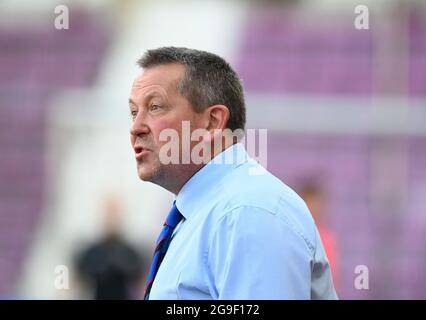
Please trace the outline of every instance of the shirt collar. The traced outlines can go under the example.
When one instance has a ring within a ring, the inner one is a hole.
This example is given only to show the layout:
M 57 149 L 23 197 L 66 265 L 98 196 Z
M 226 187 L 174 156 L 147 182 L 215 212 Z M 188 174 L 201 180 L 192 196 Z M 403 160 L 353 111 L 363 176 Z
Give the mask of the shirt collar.
M 199 170 L 187 181 L 178 194 L 176 198 L 176 206 L 187 221 L 193 213 L 202 208 L 204 203 L 209 200 L 208 194 L 212 187 L 216 184 L 225 176 L 237 167 L 249 161 L 250 158 L 244 147 L 241 143 L 237 143 L 230 146 L 212 159 L 204 166 Z

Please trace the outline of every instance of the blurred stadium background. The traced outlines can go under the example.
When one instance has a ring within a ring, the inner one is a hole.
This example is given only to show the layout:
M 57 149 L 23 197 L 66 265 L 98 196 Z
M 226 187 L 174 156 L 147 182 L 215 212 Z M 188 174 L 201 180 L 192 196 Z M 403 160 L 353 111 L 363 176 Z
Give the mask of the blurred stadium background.
M 173 198 L 171 194 L 154 185 L 138 181 L 128 134 L 130 123 L 127 101 L 133 78 L 139 71 L 135 62 L 146 49 L 169 45 L 183 46 L 215 52 L 230 61 L 240 74 L 245 86 L 248 108 L 248 128 L 268 128 L 268 169 L 297 191 L 313 181 L 320 192 L 321 211 L 327 214 L 323 222 L 332 237 L 337 291 L 341 299 L 426 299 L 426 120 L 426 1 L 378 0 L 207 1 L 117 1 L 2 0 L 0 4 L 0 299 L 73 299 L 87 297 L 78 281 L 73 261 L 76 252 L 103 234 L 105 198 L 114 198 L 121 212 L 119 227 L 125 238 L 139 251 L 149 253 Z M 355 8 L 359 3 L 369 7 L 369 30 L 354 29 Z M 61 4 L 69 7 L 69 30 L 58 30 L 54 28 L 55 7 Z M 62 264 L 69 268 L 69 289 L 55 289 L 55 267 Z M 366 265 L 369 271 L 369 288 L 361 291 L 354 286 L 357 265 Z

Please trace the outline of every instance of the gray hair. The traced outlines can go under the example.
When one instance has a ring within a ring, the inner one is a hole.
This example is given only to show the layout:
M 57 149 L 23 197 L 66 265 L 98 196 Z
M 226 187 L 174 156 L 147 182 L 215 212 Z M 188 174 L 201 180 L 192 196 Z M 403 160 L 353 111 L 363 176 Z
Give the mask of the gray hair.
M 192 106 L 195 112 L 200 112 L 210 106 L 217 104 L 225 105 L 229 109 L 230 116 L 226 127 L 232 130 L 245 129 L 246 113 L 243 89 L 240 79 L 237 74 L 225 60 L 217 55 L 208 52 L 180 47 L 163 47 L 155 49 L 149 50 L 137 61 L 138 65 L 144 69 L 170 63 L 179 63 L 185 66 L 185 73 L 178 86 L 178 92 L 188 100 Z

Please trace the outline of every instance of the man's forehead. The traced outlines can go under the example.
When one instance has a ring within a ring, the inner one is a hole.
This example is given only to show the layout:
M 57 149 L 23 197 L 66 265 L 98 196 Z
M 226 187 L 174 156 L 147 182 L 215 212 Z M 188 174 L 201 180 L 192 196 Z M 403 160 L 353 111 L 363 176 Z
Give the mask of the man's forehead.
M 153 67 L 148 68 L 141 71 L 139 75 L 134 79 L 133 85 L 134 89 L 138 89 L 144 88 L 150 86 L 160 86 L 166 89 L 171 86 L 175 87 L 182 77 L 183 76 L 184 68 L 181 64 L 173 63 L 171 64 L 161 65 Z

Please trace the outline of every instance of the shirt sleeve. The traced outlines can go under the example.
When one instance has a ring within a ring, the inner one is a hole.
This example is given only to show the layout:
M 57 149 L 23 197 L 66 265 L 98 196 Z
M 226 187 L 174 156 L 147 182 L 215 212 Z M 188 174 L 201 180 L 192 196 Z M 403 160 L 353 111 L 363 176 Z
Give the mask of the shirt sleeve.
M 213 285 L 212 292 L 213 297 L 217 299 L 310 299 L 311 283 L 312 253 L 302 237 L 284 217 L 260 208 L 246 206 L 242 206 L 224 215 L 218 223 L 213 233 L 207 255 L 207 262 Z

